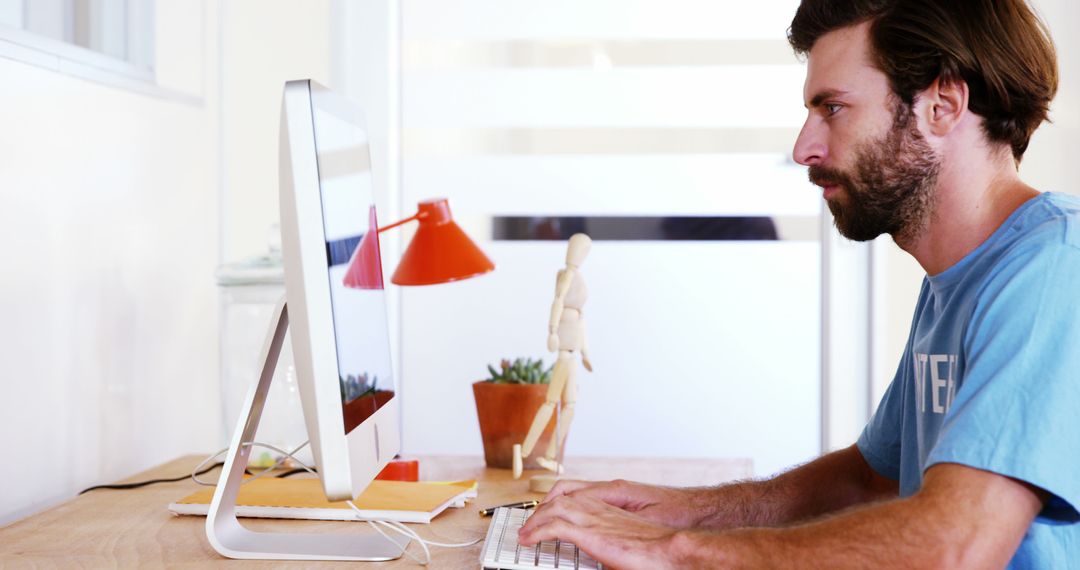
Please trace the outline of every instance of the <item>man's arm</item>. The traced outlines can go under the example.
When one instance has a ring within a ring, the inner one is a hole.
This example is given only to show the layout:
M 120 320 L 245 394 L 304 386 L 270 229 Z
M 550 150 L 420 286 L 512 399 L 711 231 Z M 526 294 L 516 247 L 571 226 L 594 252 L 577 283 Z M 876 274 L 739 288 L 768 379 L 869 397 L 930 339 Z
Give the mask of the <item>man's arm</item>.
M 665 527 L 595 499 L 576 500 L 573 496 L 559 497 L 537 511 L 522 530 L 519 540 L 525 545 L 557 537 L 571 541 L 607 565 L 625 568 L 691 567 L 776 568 L 826 567 L 925 568 L 1001 568 L 1007 564 L 1048 496 L 1044 491 L 1008 477 L 956 464 L 938 464 L 927 470 L 921 492 L 911 497 L 864 506 L 820 520 L 786 528 L 739 529 L 722 532 Z
M 898 497 L 898 482 L 881 476 L 870 467 L 856 446 L 852 446 L 826 455 L 768 480 L 729 487 L 719 487 L 711 498 L 710 514 L 700 522 L 701 526 L 718 529 L 752 526 L 774 526 L 802 521 L 865 503 Z
M 717 487 L 688 489 L 657 487 L 622 481 L 595 484 L 573 481 L 560 481 L 545 499 L 545 503 L 564 494 L 578 498 L 594 498 L 667 526 L 722 529 L 750 526 L 773 526 L 801 521 L 868 502 L 897 497 L 898 483 L 881 476 L 871 469 L 855 446 L 829 454 L 768 480 L 744 482 Z

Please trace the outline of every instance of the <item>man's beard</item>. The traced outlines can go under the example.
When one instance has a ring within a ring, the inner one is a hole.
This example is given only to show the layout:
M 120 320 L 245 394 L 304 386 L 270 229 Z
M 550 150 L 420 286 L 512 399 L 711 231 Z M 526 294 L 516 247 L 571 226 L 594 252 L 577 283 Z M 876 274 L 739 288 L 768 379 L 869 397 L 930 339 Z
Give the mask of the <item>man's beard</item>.
M 925 228 L 933 205 L 934 189 L 940 168 L 940 160 L 918 130 L 911 106 L 897 102 L 892 128 L 880 139 L 861 144 L 855 148 L 855 162 L 852 173 L 816 165 L 809 168 L 809 179 L 817 185 L 840 185 L 845 191 L 827 201 L 834 218 L 834 223 L 839 232 L 849 240 L 868 241 L 884 233 L 890 234 L 899 245 L 910 243 L 920 235 Z

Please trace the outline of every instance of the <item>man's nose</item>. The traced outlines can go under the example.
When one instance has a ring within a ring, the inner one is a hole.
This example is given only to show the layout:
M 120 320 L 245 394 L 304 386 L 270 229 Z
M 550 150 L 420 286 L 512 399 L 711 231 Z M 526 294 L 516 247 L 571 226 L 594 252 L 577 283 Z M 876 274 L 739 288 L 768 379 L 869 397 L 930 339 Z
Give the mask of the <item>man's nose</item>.
M 810 117 L 804 124 L 796 141 L 793 151 L 793 157 L 796 162 L 805 166 L 810 166 L 819 164 L 825 159 L 827 150 L 824 140 L 822 130 L 812 123 L 814 117 Z

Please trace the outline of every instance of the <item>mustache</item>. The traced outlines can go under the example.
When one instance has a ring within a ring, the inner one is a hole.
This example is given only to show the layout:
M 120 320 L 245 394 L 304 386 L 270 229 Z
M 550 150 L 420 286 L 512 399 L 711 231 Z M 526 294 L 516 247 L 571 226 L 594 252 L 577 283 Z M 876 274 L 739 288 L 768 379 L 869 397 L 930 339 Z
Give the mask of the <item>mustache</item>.
M 849 177 L 842 172 L 834 169 L 817 165 L 808 167 L 808 177 L 810 182 L 818 186 L 828 186 L 839 185 L 847 187 L 850 186 L 850 182 Z

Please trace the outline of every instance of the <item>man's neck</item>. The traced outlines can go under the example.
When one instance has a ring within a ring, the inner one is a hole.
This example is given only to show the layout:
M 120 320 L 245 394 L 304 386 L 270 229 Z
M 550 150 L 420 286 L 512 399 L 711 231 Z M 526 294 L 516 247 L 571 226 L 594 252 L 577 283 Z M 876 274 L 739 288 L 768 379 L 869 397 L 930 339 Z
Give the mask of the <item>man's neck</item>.
M 925 228 L 915 239 L 898 245 L 914 257 L 928 274 L 933 276 L 946 270 L 980 245 L 1022 204 L 1037 195 L 1038 191 L 1020 181 L 1010 154 L 997 152 L 995 155 L 962 162 L 953 160 L 951 165 L 943 165 L 935 191 L 935 201 Z

